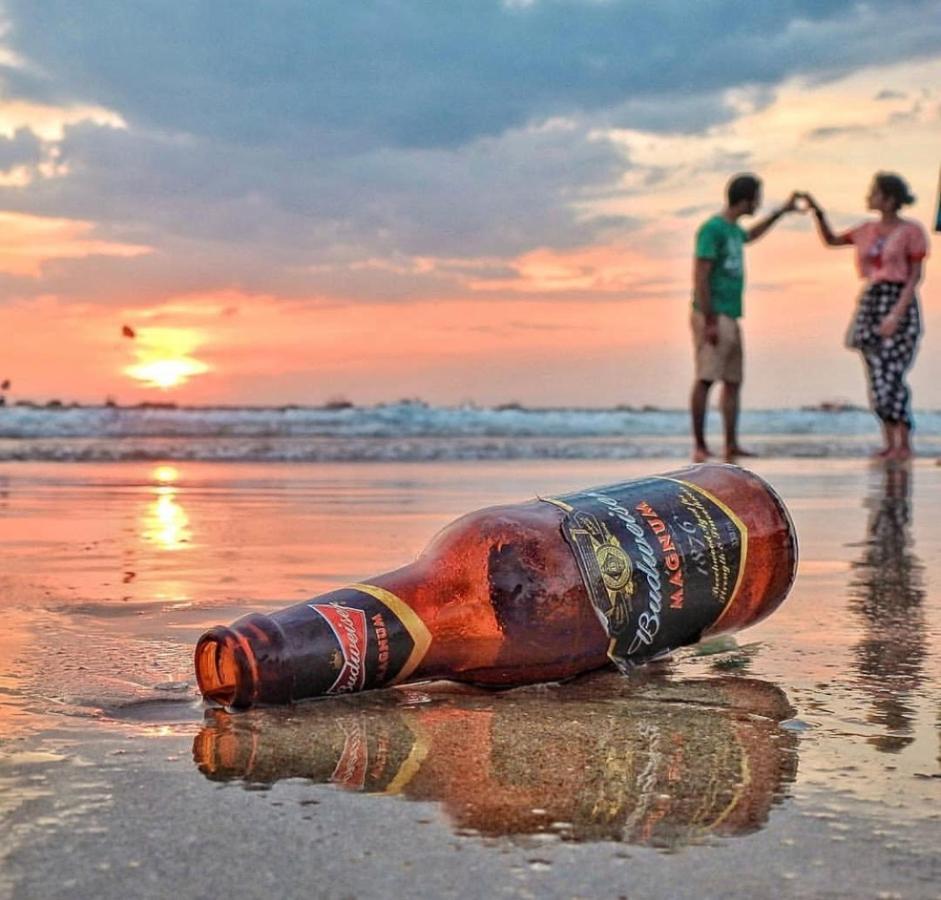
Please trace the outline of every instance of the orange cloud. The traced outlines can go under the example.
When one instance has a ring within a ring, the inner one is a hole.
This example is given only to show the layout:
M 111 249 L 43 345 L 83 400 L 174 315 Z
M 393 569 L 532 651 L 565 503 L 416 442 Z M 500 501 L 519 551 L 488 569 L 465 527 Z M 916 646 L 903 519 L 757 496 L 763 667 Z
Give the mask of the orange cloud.
M 43 140 L 62 140 L 67 125 L 90 121 L 101 126 L 108 126 L 116 128 L 125 128 L 126 124 L 121 116 L 116 113 L 97 106 L 85 105 L 77 105 L 64 107 L 19 101 L 5 101 L 0 104 L 0 135 L 11 137 L 19 128 L 28 128 Z
M 667 271 L 662 262 L 627 247 L 608 245 L 557 251 L 545 247 L 523 255 L 507 265 L 516 274 L 506 278 L 472 278 L 468 284 L 473 290 L 524 293 L 565 293 L 589 291 L 604 294 L 629 292 L 634 295 L 639 283 L 666 277 Z
M 101 240 L 90 236 L 94 229 L 94 222 L 45 217 L 9 212 L 0 212 L 0 272 L 14 275 L 35 277 L 40 274 L 43 263 L 51 259 L 88 257 L 93 255 L 136 256 L 150 252 L 150 247 Z

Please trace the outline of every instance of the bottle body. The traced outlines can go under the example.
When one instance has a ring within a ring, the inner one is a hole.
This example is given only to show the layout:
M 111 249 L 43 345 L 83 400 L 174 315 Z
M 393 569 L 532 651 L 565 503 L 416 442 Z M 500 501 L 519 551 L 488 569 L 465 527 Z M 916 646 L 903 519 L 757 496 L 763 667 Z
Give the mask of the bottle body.
M 784 599 L 795 574 L 797 553 L 793 526 L 784 506 L 764 480 L 735 466 L 705 465 L 564 496 L 480 510 L 448 524 L 411 565 L 267 616 L 249 615 L 228 628 L 214 628 L 201 638 L 196 651 L 197 680 L 206 698 L 234 707 L 295 701 L 309 696 L 356 691 L 411 680 L 442 677 L 489 685 L 511 685 L 564 678 L 614 662 L 622 671 L 708 634 L 737 630 L 767 615 Z

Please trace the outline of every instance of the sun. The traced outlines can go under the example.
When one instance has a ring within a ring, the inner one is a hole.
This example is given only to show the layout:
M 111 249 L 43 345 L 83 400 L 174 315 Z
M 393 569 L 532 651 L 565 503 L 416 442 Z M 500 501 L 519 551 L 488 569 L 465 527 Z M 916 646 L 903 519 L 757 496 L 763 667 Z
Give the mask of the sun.
M 166 389 L 172 388 L 184 384 L 190 377 L 208 372 L 208 366 L 192 358 L 183 357 L 174 359 L 161 359 L 144 362 L 126 368 L 125 372 L 146 385 Z
M 193 330 L 181 328 L 144 328 L 135 330 L 127 328 L 124 333 L 133 340 L 133 350 L 137 359 L 135 363 L 126 367 L 124 373 L 147 387 L 154 387 L 166 390 L 184 385 L 190 378 L 209 372 L 211 367 L 190 354 L 202 343 L 201 336 Z

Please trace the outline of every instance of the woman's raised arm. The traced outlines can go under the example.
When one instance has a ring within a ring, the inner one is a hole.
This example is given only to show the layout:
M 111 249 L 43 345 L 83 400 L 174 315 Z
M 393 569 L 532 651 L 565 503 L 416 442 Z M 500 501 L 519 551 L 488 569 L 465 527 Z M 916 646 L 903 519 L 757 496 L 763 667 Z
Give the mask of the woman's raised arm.
M 803 193 L 803 197 L 813 214 L 818 233 L 823 243 L 829 246 L 840 246 L 852 244 L 852 239 L 848 234 L 839 235 L 835 235 L 826 219 L 825 213 L 812 196 L 810 193 Z

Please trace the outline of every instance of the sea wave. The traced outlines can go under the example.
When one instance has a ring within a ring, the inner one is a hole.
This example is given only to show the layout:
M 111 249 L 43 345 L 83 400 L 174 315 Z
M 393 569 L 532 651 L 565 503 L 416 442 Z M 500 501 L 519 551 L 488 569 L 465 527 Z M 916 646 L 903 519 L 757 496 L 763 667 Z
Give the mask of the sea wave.
M 609 459 L 688 456 L 688 411 L 651 409 L 557 409 L 438 407 L 416 402 L 370 406 L 255 408 L 42 407 L 24 406 L 0 408 L 0 460 L 116 461 L 139 460 L 348 461 L 576 458 Z M 761 455 L 799 457 L 851 457 L 865 455 L 879 439 L 873 416 L 863 409 L 748 410 L 741 417 L 742 438 Z M 941 453 L 941 411 L 919 412 L 919 450 L 929 454 Z

